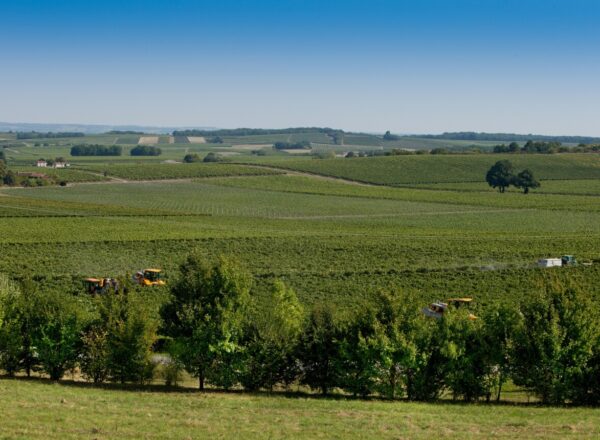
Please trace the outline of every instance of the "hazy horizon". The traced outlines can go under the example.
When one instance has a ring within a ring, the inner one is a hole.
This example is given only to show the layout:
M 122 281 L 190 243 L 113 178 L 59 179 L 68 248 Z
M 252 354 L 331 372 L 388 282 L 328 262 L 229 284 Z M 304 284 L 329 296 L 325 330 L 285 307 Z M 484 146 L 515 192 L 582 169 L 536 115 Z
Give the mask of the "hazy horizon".
M 600 99 L 600 36 L 595 30 L 600 13 L 600 3 L 590 0 L 489 0 L 423 1 L 355 0 L 319 2 L 315 0 L 197 1 L 72 1 L 7 1 L 2 4 L 0 91 L 0 121 L 63 124 L 282 128 L 296 126 L 325 126 L 360 132 L 433 133 L 464 131 L 559 135 L 599 136 L 597 103 Z

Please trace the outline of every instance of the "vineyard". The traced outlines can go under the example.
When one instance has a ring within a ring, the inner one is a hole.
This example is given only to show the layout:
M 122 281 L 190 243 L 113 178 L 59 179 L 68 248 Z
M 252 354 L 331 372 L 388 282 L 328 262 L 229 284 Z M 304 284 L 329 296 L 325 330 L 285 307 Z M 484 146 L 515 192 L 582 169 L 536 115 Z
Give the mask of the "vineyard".
M 202 163 L 186 164 L 176 163 L 174 164 L 115 164 L 100 166 L 86 166 L 86 170 L 105 173 L 109 176 L 132 180 L 146 180 L 179 179 L 208 177 L 231 176 L 262 175 L 277 174 L 282 172 L 262 167 L 256 167 L 234 164 L 210 164 Z
M 450 179 L 482 180 L 473 170 L 490 163 L 490 156 L 399 157 L 323 160 L 276 159 L 276 167 L 235 164 L 135 164 L 89 165 L 76 172 L 98 179 L 112 179 L 111 184 L 74 184 L 67 186 L 0 190 L 0 252 L 0 270 L 19 278 L 34 275 L 72 289 L 81 277 L 92 275 L 124 276 L 142 266 L 158 266 L 173 274 L 186 255 L 195 249 L 207 256 L 233 255 L 254 274 L 256 293 L 261 296 L 278 277 L 291 285 L 305 303 L 330 302 L 352 309 L 382 288 L 416 292 L 426 301 L 454 294 L 472 295 L 482 304 L 500 298 L 520 298 L 544 281 L 547 272 L 532 268 L 538 258 L 572 253 L 582 261 L 600 259 L 600 205 L 597 201 L 598 188 L 596 156 L 522 156 L 516 163 L 536 169 L 553 180 L 544 180 L 541 189 L 526 196 L 515 191 L 500 194 L 478 182 L 446 183 Z M 343 180 L 290 172 L 286 168 L 361 179 L 361 174 L 375 181 L 408 182 L 414 174 L 427 183 L 401 187 L 358 184 Z M 591 293 L 596 295 L 600 274 L 594 265 L 560 271 L 565 280 L 576 277 L 589 284 Z M 113 179 L 128 179 L 120 184 Z
M 539 178 L 545 180 L 568 179 L 600 179 L 600 156 L 581 154 L 549 155 L 507 155 L 497 154 L 491 155 L 446 155 L 442 158 L 432 155 L 417 155 L 386 157 L 316 160 L 310 159 L 291 159 L 286 161 L 266 159 L 259 161 L 267 165 L 271 164 L 284 168 L 357 181 L 386 185 L 400 185 L 420 183 L 481 182 L 491 164 L 498 160 L 510 160 L 517 169 L 531 168 Z

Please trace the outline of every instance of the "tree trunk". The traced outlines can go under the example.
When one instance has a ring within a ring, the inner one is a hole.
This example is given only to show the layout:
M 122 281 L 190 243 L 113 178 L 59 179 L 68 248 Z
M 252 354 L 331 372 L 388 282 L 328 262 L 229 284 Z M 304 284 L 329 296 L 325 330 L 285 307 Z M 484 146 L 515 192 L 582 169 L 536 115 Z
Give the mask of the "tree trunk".
M 204 374 L 201 373 L 199 376 L 199 387 L 200 391 L 204 391 L 204 380 L 205 382 Z
M 322 396 L 323 395 L 327 395 L 327 390 L 328 392 L 327 386 L 323 384 L 321 387 Z
M 393 401 L 395 399 L 395 395 L 396 377 L 396 369 L 394 364 L 390 369 L 390 386 L 391 390 L 390 393 L 390 397 Z
M 499 383 L 498 390 L 496 398 L 496 402 L 500 402 L 502 388 L 503 382 L 502 378 L 500 378 Z

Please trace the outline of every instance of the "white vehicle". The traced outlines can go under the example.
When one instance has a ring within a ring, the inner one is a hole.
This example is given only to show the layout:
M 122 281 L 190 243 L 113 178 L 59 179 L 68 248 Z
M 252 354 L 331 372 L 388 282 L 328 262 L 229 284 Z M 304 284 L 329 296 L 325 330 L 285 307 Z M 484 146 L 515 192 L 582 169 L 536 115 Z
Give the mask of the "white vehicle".
M 545 258 L 547 259 L 542 259 L 538 260 L 538 264 L 537 262 L 538 267 L 546 268 L 553 267 L 560 267 L 564 264 L 563 263 L 561 258 Z

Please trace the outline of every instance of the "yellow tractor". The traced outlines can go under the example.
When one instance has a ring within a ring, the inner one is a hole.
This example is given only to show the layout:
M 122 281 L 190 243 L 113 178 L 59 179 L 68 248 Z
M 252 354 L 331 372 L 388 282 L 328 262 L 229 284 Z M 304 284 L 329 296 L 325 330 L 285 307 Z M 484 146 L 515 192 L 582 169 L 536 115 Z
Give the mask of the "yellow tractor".
M 474 299 L 467 297 L 462 297 L 460 298 L 452 298 L 448 299 L 444 302 L 435 302 L 426 307 L 422 309 L 423 314 L 426 316 L 438 319 L 440 319 L 447 310 L 451 307 L 458 309 L 471 303 Z M 475 320 L 478 318 L 474 315 L 469 312 L 468 318 L 471 320 Z
M 105 293 L 112 288 L 116 292 L 118 291 L 119 287 L 117 280 L 110 278 L 87 278 L 83 280 L 86 291 L 90 294 L 101 294 Z
M 145 286 L 163 286 L 167 283 L 163 279 L 162 273 L 161 269 L 145 269 L 142 271 L 138 271 L 134 276 L 134 281 L 140 285 Z

